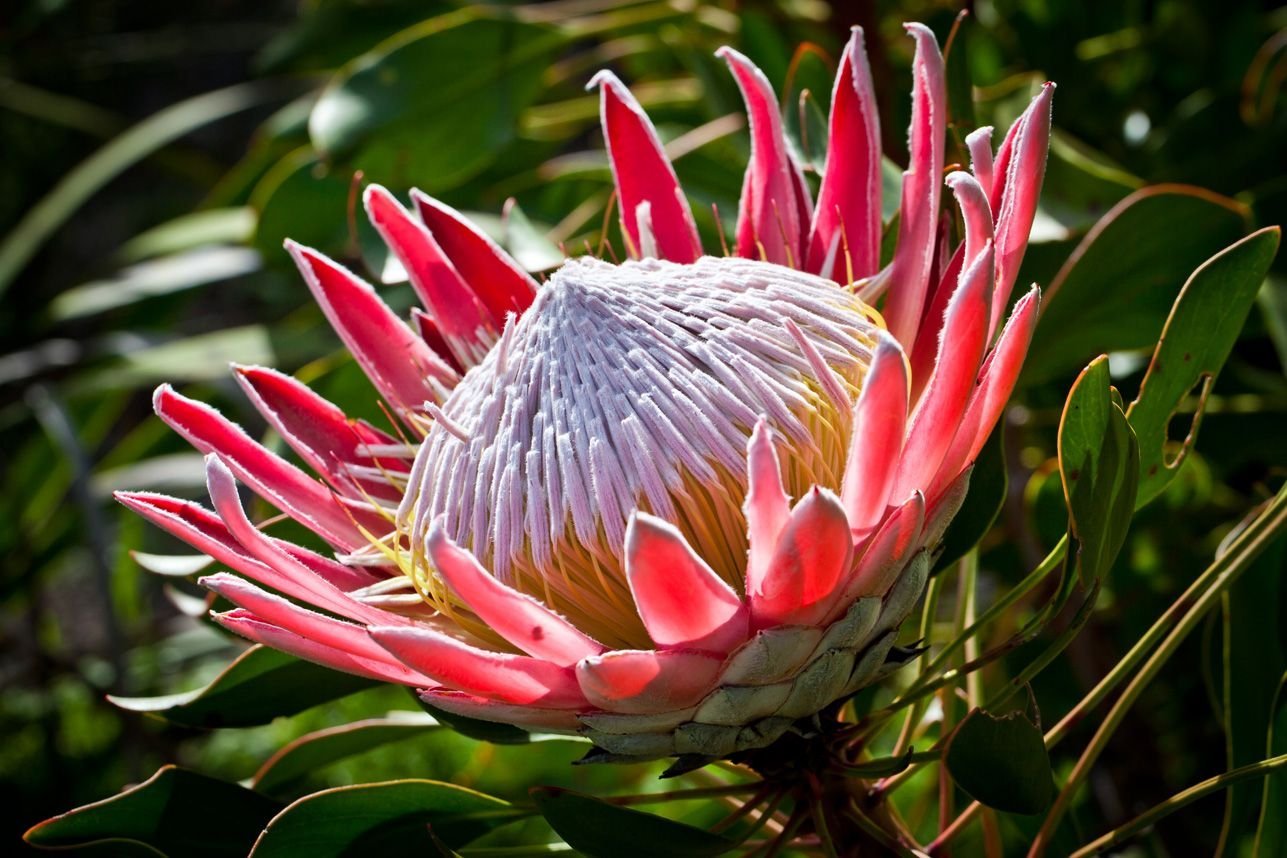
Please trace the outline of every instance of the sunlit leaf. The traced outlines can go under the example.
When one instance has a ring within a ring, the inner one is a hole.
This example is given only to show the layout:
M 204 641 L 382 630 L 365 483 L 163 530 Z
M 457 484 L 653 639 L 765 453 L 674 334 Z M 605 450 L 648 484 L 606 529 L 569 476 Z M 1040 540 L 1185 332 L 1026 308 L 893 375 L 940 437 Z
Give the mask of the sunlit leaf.
M 1274 226 L 1256 232 L 1215 255 L 1194 272 L 1175 301 L 1137 397 L 1126 413 L 1140 443 L 1141 476 L 1137 507 L 1147 503 L 1170 483 L 1197 435 L 1203 401 L 1233 347 L 1278 248 L 1280 229 Z M 1190 430 L 1178 449 L 1168 441 L 1168 428 L 1182 402 L 1192 392 L 1200 397 Z
M 1103 576 L 1112 565 L 1125 539 L 1134 509 L 1139 476 L 1139 448 L 1133 432 L 1122 410 L 1120 395 L 1111 387 L 1107 357 L 1102 356 L 1091 363 L 1076 380 L 1066 402 L 1059 428 L 1058 446 L 1060 471 L 1070 519 L 1070 531 L 1076 542 L 1076 560 L 1083 585 L 1088 587 Z
M 25 834 L 28 842 L 46 848 L 70 848 L 108 841 L 118 845 L 142 844 L 166 855 L 217 858 L 246 853 L 267 821 L 282 808 L 281 803 L 231 783 L 167 765 L 143 783 L 106 800 L 75 809 L 37 825 Z
M 210 246 L 195 248 L 169 256 L 156 258 L 127 267 L 108 279 L 87 283 L 62 293 L 51 303 L 50 313 L 55 320 L 65 320 L 97 314 L 148 299 L 246 275 L 260 268 L 260 255 L 250 248 L 230 246 Z
M 237 206 L 202 210 L 180 216 L 150 229 L 125 243 L 119 250 L 119 257 L 126 262 L 136 262 L 154 257 L 171 255 L 205 245 L 218 244 L 243 244 L 249 241 L 254 232 L 256 217 L 254 210 L 244 206 Z
M 213 564 L 213 559 L 207 555 L 166 555 L 152 554 L 131 550 L 130 555 L 139 566 L 152 573 L 166 577 L 184 578 L 192 576 Z
M 26 215 L 0 242 L 0 294 L 4 293 L 32 256 L 61 225 L 92 196 L 116 176 L 159 148 L 195 129 L 298 90 L 298 83 L 277 80 L 246 83 L 203 94 L 167 107 L 113 139 L 67 174 L 52 191 L 28 211 Z
M 304 735 L 282 748 L 263 764 L 250 781 L 255 789 L 270 794 L 276 793 L 329 764 L 383 745 L 408 739 L 439 727 L 437 720 L 424 713 L 399 711 L 382 718 L 354 722 Z
M 108 697 L 116 706 L 133 711 L 150 713 L 173 723 L 196 727 L 233 727 L 265 724 L 277 717 L 295 714 L 316 705 L 376 685 L 374 680 L 337 672 L 261 646 L 255 646 L 244 652 L 208 685 L 193 691 L 151 698 Z

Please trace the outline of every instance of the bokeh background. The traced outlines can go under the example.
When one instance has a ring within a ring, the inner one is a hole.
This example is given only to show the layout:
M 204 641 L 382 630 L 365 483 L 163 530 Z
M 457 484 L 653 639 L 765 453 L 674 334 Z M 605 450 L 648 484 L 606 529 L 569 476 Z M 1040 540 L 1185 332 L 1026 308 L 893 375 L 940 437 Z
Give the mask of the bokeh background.
M 293 372 L 354 413 L 381 420 L 373 397 L 313 306 L 280 245 L 288 235 L 354 264 L 403 309 L 411 295 L 353 206 L 362 182 L 421 188 L 478 217 L 529 268 L 548 269 L 561 253 L 600 247 L 611 183 L 597 122 L 597 98 L 582 88 L 595 69 L 610 66 L 633 87 L 667 141 L 709 247 L 719 247 L 713 204 L 732 217 L 748 147 L 737 93 L 712 51 L 730 43 L 759 62 L 786 100 L 789 128 L 804 158 L 816 160 L 834 60 L 853 23 L 865 27 L 890 158 L 905 158 L 911 44 L 900 22 L 925 20 L 944 42 L 963 3 L 916 0 L 847 3 L 564 0 L 525 8 L 532 32 L 465 27 L 466 35 L 373 67 L 374 93 L 337 127 L 311 113 L 321 91 L 398 40 L 426 39 L 470 7 L 428 0 L 130 0 L 11 0 L 0 8 L 0 801 L 0 852 L 11 854 L 23 829 L 46 816 L 104 797 L 174 761 L 228 779 L 246 779 L 278 747 L 307 731 L 416 704 L 404 691 L 377 688 L 234 732 L 181 726 L 119 708 L 106 695 L 136 698 L 199 689 L 243 647 L 200 619 L 207 601 L 190 582 L 193 559 L 110 501 L 112 489 L 152 489 L 201 498 L 202 460 L 150 414 L 150 389 L 163 380 L 215 403 L 260 435 L 264 429 L 227 375 L 228 362 L 271 364 Z M 1062 535 L 1065 519 L 1054 460 L 1054 428 L 1068 384 L 1088 358 L 1112 346 L 1115 381 L 1132 394 L 1144 364 L 1130 348 L 1150 345 L 1187 271 L 1252 227 L 1284 222 L 1287 115 L 1281 90 L 1287 71 L 1287 10 L 1249 0 L 979 0 L 957 34 L 949 61 L 953 99 L 966 92 L 975 123 L 1008 126 L 1042 80 L 1057 80 L 1051 167 L 1024 279 L 1048 285 L 1086 232 L 1116 204 L 1144 186 L 1185 182 L 1221 196 L 1142 219 L 1105 272 L 1094 302 L 1062 307 L 1065 336 L 1026 379 L 1006 440 L 1009 500 L 982 554 L 984 581 L 1012 582 Z M 1091 624 L 1034 689 L 1052 720 L 1084 692 L 1205 565 L 1230 523 L 1282 477 L 1287 459 L 1287 288 L 1281 259 L 1210 402 L 1197 452 L 1166 496 L 1139 517 Z M 1271 698 L 1286 665 L 1281 544 L 1165 671 L 1109 748 L 1078 811 L 1097 831 L 1248 755 L 1224 715 L 1230 687 Z M 375 750 L 308 774 L 311 788 L 413 774 L 519 793 L 532 777 L 572 778 L 565 751 L 551 751 L 539 763 L 446 733 Z M 1166 822 L 1138 846 L 1140 855 L 1210 855 L 1224 825 L 1244 826 L 1256 809 L 1215 797 Z M 563 27 L 555 38 L 538 30 L 541 18 Z M 576 770 L 582 786 L 601 775 Z

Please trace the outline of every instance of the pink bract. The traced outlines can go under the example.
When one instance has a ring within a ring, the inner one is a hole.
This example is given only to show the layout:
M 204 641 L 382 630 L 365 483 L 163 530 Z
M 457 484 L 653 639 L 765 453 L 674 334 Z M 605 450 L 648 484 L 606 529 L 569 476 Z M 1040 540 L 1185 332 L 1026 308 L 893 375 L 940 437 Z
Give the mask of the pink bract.
M 789 727 L 897 667 L 893 645 L 898 627 L 922 593 L 933 551 L 964 498 L 972 465 L 1014 386 L 1035 324 L 1039 300 L 1035 286 L 1004 317 L 1030 231 L 1045 167 L 1053 84 L 1047 84 L 992 154 L 989 128 L 967 138 L 973 169 L 943 176 L 946 109 L 942 56 L 928 28 L 910 24 L 916 47 L 909 166 L 903 176 L 897 250 L 881 268 L 880 128 L 861 31 L 856 29 L 841 58 L 830 114 L 828 159 L 816 199 L 784 133 L 778 101 L 765 75 L 736 50 L 720 50 L 745 98 L 752 137 L 731 259 L 705 257 L 690 207 L 652 123 L 625 86 L 607 70 L 595 77 L 629 263 L 573 260 L 541 285 L 473 224 L 445 204 L 413 191 L 413 213 L 382 187 L 366 189 L 366 213 L 407 271 L 422 306 L 408 326 L 367 283 L 313 249 L 287 244 L 318 303 L 400 425 L 387 431 L 351 418 L 298 382 L 269 368 L 238 367 L 236 376 L 257 410 L 320 480 L 269 450 L 213 409 L 162 386 L 154 397 L 157 413 L 205 455 L 213 509 L 156 494 L 120 493 L 121 502 L 239 574 L 208 575 L 202 582 L 238 607 L 214 618 L 244 637 L 334 668 L 418 688 L 425 702 L 446 712 L 538 730 L 582 732 L 611 756 L 722 755 L 770 744 Z M 330 558 L 266 535 L 246 516 L 235 488 L 237 480 L 328 542 Z M 944 182 L 962 210 L 965 240 L 948 247 L 941 201 Z

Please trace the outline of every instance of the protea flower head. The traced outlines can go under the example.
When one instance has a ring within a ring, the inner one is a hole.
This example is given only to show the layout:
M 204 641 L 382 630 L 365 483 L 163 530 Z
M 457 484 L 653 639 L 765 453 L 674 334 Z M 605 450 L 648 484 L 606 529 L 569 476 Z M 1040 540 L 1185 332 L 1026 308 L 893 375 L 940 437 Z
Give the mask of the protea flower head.
M 201 580 L 238 607 L 215 618 L 243 636 L 334 668 L 414 687 L 438 710 L 545 731 L 581 732 L 608 754 L 633 758 L 686 754 L 718 756 L 769 745 L 789 728 L 896 667 L 894 635 L 923 590 L 935 548 L 965 495 L 970 468 L 1011 391 L 1036 321 L 1036 289 L 1019 299 L 1002 325 L 1031 224 L 1045 165 L 1052 87 L 1046 86 L 993 153 L 987 128 L 967 138 L 973 169 L 944 174 L 945 106 L 942 56 L 929 29 L 912 24 L 916 46 L 909 168 L 904 172 L 896 252 L 881 268 L 880 133 L 861 31 L 855 30 L 840 63 L 830 113 L 828 159 L 816 202 L 784 134 L 778 104 L 766 76 L 737 51 L 721 50 L 746 100 L 752 141 L 731 257 L 704 256 L 692 214 L 652 125 L 626 88 L 608 71 L 595 77 L 629 262 L 571 259 L 540 285 L 484 234 L 441 202 L 413 192 L 415 215 L 379 186 L 365 192 L 366 212 L 405 268 L 425 308 L 404 324 L 363 281 L 315 250 L 287 245 L 321 307 L 400 425 L 389 433 L 346 415 L 293 379 L 270 369 L 239 366 L 236 378 L 267 421 L 322 482 L 262 446 L 216 411 L 162 386 L 154 399 L 158 414 L 206 455 L 212 509 L 155 494 L 122 493 L 122 502 L 232 569 Z M 268 536 L 244 513 L 236 479 L 334 547 L 332 558 Z M 964 241 L 951 248 L 939 200 L 945 183 L 963 214 Z

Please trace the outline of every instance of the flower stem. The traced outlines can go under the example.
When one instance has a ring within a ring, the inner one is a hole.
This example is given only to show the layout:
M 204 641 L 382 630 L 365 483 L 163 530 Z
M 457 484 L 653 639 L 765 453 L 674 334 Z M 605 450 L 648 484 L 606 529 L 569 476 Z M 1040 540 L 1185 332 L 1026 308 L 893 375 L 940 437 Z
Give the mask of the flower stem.
M 1281 768 L 1287 767 L 1287 753 L 1229 771 L 1196 784 L 1172 796 L 1139 815 L 1127 823 L 1109 832 L 1074 852 L 1070 858 L 1086 858 L 1124 842 L 1168 815 L 1209 794 L 1220 791 L 1242 780 L 1264 777 Z
M 763 781 L 718 786 L 693 788 L 654 793 L 646 793 L 606 797 L 601 800 L 611 804 L 622 805 L 642 804 L 729 795 L 735 795 L 755 792 L 763 786 Z
M 1132 674 L 1155 644 L 1164 637 L 1169 629 L 1175 629 L 1160 653 L 1164 662 L 1181 638 L 1197 623 L 1213 601 L 1287 523 L 1287 487 L 1283 487 L 1248 525 L 1223 554 L 1201 574 L 1136 643 L 1105 677 L 1054 726 L 1044 736 L 1047 749 L 1052 749 L 1123 681 Z M 975 801 L 930 844 L 927 850 L 931 855 L 940 854 L 943 847 L 964 829 L 982 809 L 982 805 Z M 1118 705 L 1127 699 L 1125 692 Z M 1233 577 L 1221 581 L 1221 575 Z
M 1284 486 L 1223 553 L 1191 585 L 1100 686 L 1127 672 L 1119 669 L 1129 662 L 1130 669 L 1152 642 L 1170 627 L 1170 632 L 1127 686 L 1102 722 L 1082 754 L 1048 814 L 1029 852 L 1029 858 L 1040 858 L 1045 852 L 1074 795 L 1131 707 L 1142 692 L 1205 614 L 1287 524 L 1287 486 Z M 1050 731 L 1058 737 L 1061 726 L 1066 731 L 1085 710 L 1084 701 Z M 1176 624 L 1171 618 L 1182 610 L 1183 614 Z M 1086 700 L 1094 698 L 1098 686 Z

